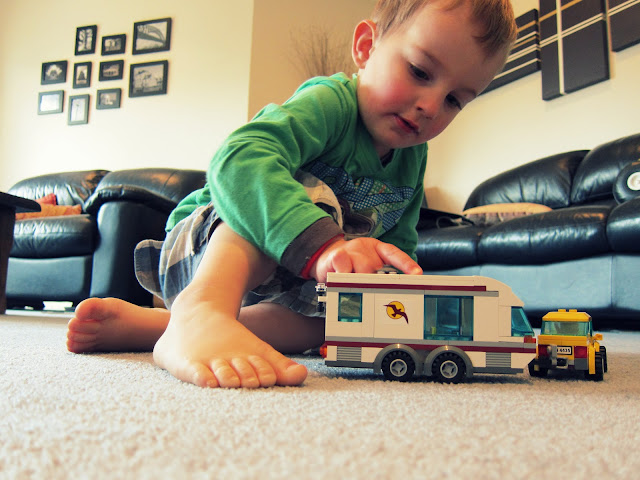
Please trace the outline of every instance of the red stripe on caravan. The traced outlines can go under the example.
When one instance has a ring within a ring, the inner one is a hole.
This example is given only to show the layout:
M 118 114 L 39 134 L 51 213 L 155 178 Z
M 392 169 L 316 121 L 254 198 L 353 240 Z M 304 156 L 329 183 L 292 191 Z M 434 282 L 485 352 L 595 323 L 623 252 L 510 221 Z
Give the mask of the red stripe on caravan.
M 483 292 L 487 291 L 486 286 L 464 286 L 442 285 L 421 285 L 399 284 L 378 284 L 356 283 L 333 282 L 329 282 L 325 285 L 329 288 L 348 288 L 371 289 L 412 290 L 454 291 L 472 291 Z
M 469 352 L 512 353 L 535 353 L 534 343 L 521 346 L 508 347 L 494 346 L 456 345 L 452 345 L 462 351 Z M 327 341 L 326 346 L 357 347 L 363 347 L 384 348 L 390 345 L 395 345 L 396 343 L 367 342 L 331 341 Z M 446 342 L 439 344 L 431 344 L 427 345 L 397 342 L 417 350 L 426 350 L 430 351 L 443 346 L 447 346 Z

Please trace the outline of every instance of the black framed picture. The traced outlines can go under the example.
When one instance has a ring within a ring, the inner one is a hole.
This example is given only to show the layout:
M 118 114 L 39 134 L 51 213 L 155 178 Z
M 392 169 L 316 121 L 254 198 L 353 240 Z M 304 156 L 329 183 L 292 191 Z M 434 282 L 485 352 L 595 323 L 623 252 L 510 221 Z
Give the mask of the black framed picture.
M 168 61 L 162 61 L 152 62 L 130 65 L 129 94 L 130 97 L 136 97 L 167 94 Z
M 69 96 L 69 108 L 68 125 L 73 125 L 88 124 L 88 117 L 90 96 L 87 94 L 83 94 L 85 95 Z
M 99 79 L 101 81 L 119 80 L 123 78 L 124 62 L 123 60 L 118 60 L 115 61 L 100 62 Z
M 66 83 L 68 62 L 66 60 L 64 61 L 47 62 L 42 64 L 41 81 L 41 85 L 55 84 L 60 83 Z
M 75 63 L 74 67 L 73 82 L 73 88 L 85 88 L 90 87 L 91 83 L 92 66 L 92 62 L 84 62 L 80 63 Z
M 170 50 L 172 18 L 164 18 L 162 19 L 152 20 L 134 23 L 133 38 L 133 54 L 144 54 Z
M 91 26 L 77 27 L 76 34 L 75 55 L 83 55 L 95 53 L 96 49 L 97 29 L 97 25 L 93 25 Z
M 97 91 L 96 108 L 100 110 L 105 109 L 115 109 L 120 108 L 121 100 L 121 88 L 115 88 L 113 89 L 105 89 Z
M 58 91 L 42 92 L 38 94 L 38 114 L 41 115 L 61 113 L 63 112 L 64 99 L 64 93 L 63 89 Z
M 126 34 L 118 34 L 120 35 L 102 36 L 102 47 L 101 52 L 102 56 L 119 54 L 124 54 L 125 50 L 126 40 Z

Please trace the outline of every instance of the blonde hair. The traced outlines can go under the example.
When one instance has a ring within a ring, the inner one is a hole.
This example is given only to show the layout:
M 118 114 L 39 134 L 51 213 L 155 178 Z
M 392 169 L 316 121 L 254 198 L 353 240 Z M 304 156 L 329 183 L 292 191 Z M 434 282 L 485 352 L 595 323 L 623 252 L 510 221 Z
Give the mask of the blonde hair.
M 483 34 L 476 37 L 478 41 L 484 48 L 486 53 L 490 56 L 508 50 L 515 41 L 517 34 L 517 28 L 512 6 L 509 0 L 440 0 L 446 2 L 443 8 L 453 10 L 467 1 L 471 1 L 472 17 L 483 29 Z M 433 0 L 378 0 L 372 15 L 372 20 L 376 23 L 378 38 L 382 38 L 387 33 L 401 26 L 423 7 Z

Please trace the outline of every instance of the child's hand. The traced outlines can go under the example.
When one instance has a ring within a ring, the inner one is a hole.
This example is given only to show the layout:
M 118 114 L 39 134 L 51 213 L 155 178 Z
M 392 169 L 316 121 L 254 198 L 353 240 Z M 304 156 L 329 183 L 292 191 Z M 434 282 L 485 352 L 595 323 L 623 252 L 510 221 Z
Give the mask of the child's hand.
M 327 272 L 352 273 L 374 273 L 385 265 L 390 265 L 407 274 L 422 275 L 422 269 L 411 257 L 394 245 L 382 242 L 376 239 L 366 237 L 346 241 L 342 239 L 337 240 L 324 250 L 310 271 L 311 276 L 319 282 L 326 282 Z

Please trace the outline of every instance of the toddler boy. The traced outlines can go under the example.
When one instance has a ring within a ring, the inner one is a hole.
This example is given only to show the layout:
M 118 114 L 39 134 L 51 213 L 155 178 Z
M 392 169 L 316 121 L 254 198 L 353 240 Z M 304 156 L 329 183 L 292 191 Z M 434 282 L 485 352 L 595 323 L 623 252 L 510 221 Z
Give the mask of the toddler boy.
M 142 308 L 117 299 L 89 299 L 79 304 L 68 326 L 67 348 L 73 352 L 153 349 L 155 363 L 183 381 L 209 387 L 261 387 L 302 384 L 307 369 L 282 355 L 321 345 L 324 335 L 324 321 L 313 315 L 312 283 L 324 281 L 328 272 L 374 272 L 387 263 L 410 275 L 422 273 L 415 260 L 416 225 L 422 200 L 427 148 L 426 142 L 444 130 L 458 113 L 484 89 L 502 67 L 516 32 L 512 9 L 507 0 L 379 0 L 371 20 L 360 21 L 355 30 L 351 54 L 359 72 L 351 79 L 342 74 L 308 80 L 283 106 L 268 105 L 251 122 L 234 132 L 218 150 L 208 170 L 206 187 L 186 197 L 168 219 L 168 234 L 160 249 L 155 242 L 143 242 L 136 251 L 137 274 L 142 286 L 162 296 L 170 310 Z M 264 296 L 262 302 L 243 307 L 243 300 L 250 290 Z

